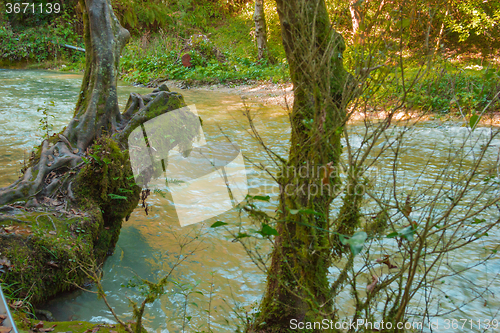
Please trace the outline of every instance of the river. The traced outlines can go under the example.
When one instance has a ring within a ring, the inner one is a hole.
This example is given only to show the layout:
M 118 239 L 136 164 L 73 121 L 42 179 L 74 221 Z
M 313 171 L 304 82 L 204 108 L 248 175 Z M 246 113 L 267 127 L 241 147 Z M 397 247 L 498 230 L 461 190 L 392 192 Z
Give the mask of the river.
M 134 289 L 125 285 L 136 276 L 150 280 L 163 276 L 180 254 L 179 243 L 186 237 L 196 237 L 202 248 L 175 269 L 172 276 L 178 282 L 169 286 L 167 294 L 159 300 L 147 307 L 144 323 L 148 330 L 158 332 L 190 332 L 206 330 L 209 315 L 212 330 L 216 332 L 230 332 L 244 323 L 246 313 L 256 306 L 264 290 L 265 276 L 251 261 L 240 244 L 220 228 L 210 229 L 210 225 L 218 220 L 230 223 L 239 219 L 238 211 L 234 209 L 202 223 L 184 227 L 179 226 L 171 196 L 152 195 L 147 199 L 152 208 L 148 215 L 139 207 L 124 224 L 114 254 L 108 258 L 103 267 L 103 286 L 107 293 L 109 302 L 120 316 L 130 319 L 132 312 L 127 297 L 138 302 L 142 296 Z M 20 70 L 0 70 L 0 186 L 5 186 L 17 179 L 20 167 L 34 145 L 39 144 L 42 133 L 37 130 L 42 114 L 36 110 L 52 100 L 56 104 L 50 111 L 55 117 L 48 120 L 58 132 L 71 117 L 83 75 L 46 71 Z M 204 90 L 173 90 L 183 94 L 187 104 L 195 104 L 203 122 L 203 128 L 207 141 L 225 140 L 226 136 L 239 144 L 244 155 L 251 161 L 270 164 L 262 151 L 248 133 L 249 127 L 241 111 L 244 104 L 239 96 Z M 408 156 L 405 171 L 410 179 L 416 179 L 425 184 L 432 184 L 432 176 L 419 173 L 425 162 L 425 157 L 432 153 L 444 160 L 450 145 L 437 146 L 446 141 L 460 140 L 468 131 L 456 123 L 443 124 L 438 121 L 423 124 L 414 131 L 407 144 Z M 84 320 L 98 323 L 115 321 L 103 302 L 90 292 L 76 291 L 61 296 L 45 305 L 58 320 Z M 479 266 L 469 272 L 467 277 L 490 287 L 488 292 L 465 306 L 453 318 L 485 319 L 494 316 L 499 320 L 500 301 L 494 296 L 500 294 L 499 276 L 500 262 L 496 257 L 487 264 Z M 286 155 L 290 130 L 285 112 L 279 106 L 265 106 L 256 103 L 249 105 L 256 115 L 255 124 L 264 141 L 281 156 Z M 250 164 L 246 163 L 249 191 L 251 195 L 276 193 L 276 187 L 271 178 Z M 482 248 L 498 244 L 498 230 L 494 229 L 485 241 L 463 251 L 460 259 L 466 262 L 481 254 Z M 465 295 L 471 298 L 475 297 L 464 280 L 449 281 L 443 292 L 447 297 L 456 298 Z M 149 93 L 151 89 L 133 87 L 121 82 L 119 89 L 119 103 L 123 108 L 130 92 Z M 500 141 L 495 139 L 491 156 L 490 160 L 496 160 Z M 271 214 L 275 209 L 272 203 L 261 202 L 262 208 Z M 477 136 L 488 135 L 492 129 L 478 127 Z M 351 145 L 361 138 L 362 127 L 358 136 L 354 125 Z M 346 290 L 339 298 L 348 304 L 350 296 Z M 344 315 L 350 314 L 348 308 L 343 308 Z

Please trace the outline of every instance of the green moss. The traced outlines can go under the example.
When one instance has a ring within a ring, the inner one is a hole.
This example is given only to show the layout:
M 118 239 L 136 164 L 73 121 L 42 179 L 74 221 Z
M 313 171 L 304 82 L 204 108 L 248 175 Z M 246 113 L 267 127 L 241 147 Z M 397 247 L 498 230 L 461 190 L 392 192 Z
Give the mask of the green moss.
M 53 322 L 43 321 L 43 328 L 47 328 L 54 327 L 53 333 L 63 332 L 67 332 L 80 333 L 94 331 L 92 330 L 96 329 L 101 333 L 110 333 L 112 332 L 123 333 L 127 332 L 118 324 L 99 324 L 79 321 Z M 29 332 L 32 327 L 40 322 L 39 320 L 29 319 L 21 314 L 14 314 L 14 320 L 18 329 L 19 333 Z
M 104 258 L 109 251 L 113 249 L 117 241 L 123 219 L 130 214 L 137 205 L 139 198 L 140 189 L 134 182 L 129 160 L 128 152 L 121 150 L 116 142 L 109 138 L 101 138 L 90 149 L 89 163 L 84 167 L 78 175 L 75 182 L 75 195 L 79 206 L 92 216 L 93 225 L 89 226 L 94 238 L 94 250 L 96 257 L 100 259 Z
M 177 109 L 186 105 L 184 101 L 183 96 L 179 94 L 170 92 L 161 92 L 165 94 L 168 94 L 168 98 L 158 98 L 152 103 L 147 111 L 146 116 L 148 119 L 152 119 L 165 113 L 165 110 L 173 110 Z
M 121 150 L 115 141 L 108 138 L 100 138 L 90 149 L 89 162 L 74 179 L 72 187 L 76 201 L 75 205 L 66 208 L 72 213 L 58 211 L 53 208 L 33 211 L 22 210 L 11 220 L 5 218 L 2 222 L 5 232 L 0 235 L 0 251 L 4 257 L 10 261 L 11 265 L 1 277 L 1 282 L 12 287 L 9 297 L 25 299 L 34 304 L 41 303 L 60 292 L 75 288 L 75 284 L 82 285 L 86 280 L 86 276 L 82 268 L 95 260 L 100 264 L 113 249 L 118 239 L 123 219 L 136 207 L 139 199 L 140 188 L 134 184 L 128 153 Z
M 35 213 L 28 212 L 23 216 L 18 218 L 27 221 L 24 223 L 4 222 L 3 227 L 8 229 L 12 233 L 0 235 L 0 248 L 3 256 L 10 261 L 10 266 L 2 275 L 1 282 L 12 286 L 9 297 L 25 299 L 34 304 L 42 302 L 62 291 L 66 291 L 74 288 L 74 283 L 81 284 L 85 282 L 85 277 L 79 267 L 82 263 L 87 263 L 92 257 L 92 239 L 90 235 L 85 229 L 76 227 L 84 224 L 84 218 L 62 214 L 58 217 L 48 213 L 35 212 Z

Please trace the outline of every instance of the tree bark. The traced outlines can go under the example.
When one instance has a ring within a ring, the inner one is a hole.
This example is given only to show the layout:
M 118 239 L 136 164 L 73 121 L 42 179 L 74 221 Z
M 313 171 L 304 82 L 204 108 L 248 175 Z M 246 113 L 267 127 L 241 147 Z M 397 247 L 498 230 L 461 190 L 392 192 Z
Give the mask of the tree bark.
M 360 9 L 361 0 L 350 0 L 349 5 L 349 9 L 351 14 L 352 28 L 354 39 L 357 42 L 363 41 L 363 36 L 360 37 L 360 33 L 363 34 L 359 30 L 362 23 L 363 18 L 363 14 Z
M 84 283 L 86 274 L 74 266 L 77 260 L 95 260 L 100 263 L 112 252 L 118 239 L 122 222 L 137 206 L 141 188 L 134 183 L 128 150 L 128 135 L 142 124 L 165 113 L 185 106 L 182 95 L 170 92 L 165 85 L 147 95 L 132 94 L 124 112 L 120 113 L 117 96 L 117 86 L 120 53 L 131 35 L 120 24 L 113 12 L 110 0 L 79 0 L 83 9 L 84 33 L 86 48 L 86 68 L 74 115 L 69 124 L 61 133 L 45 139 L 35 150 L 29 164 L 22 177 L 11 185 L 0 189 L 0 221 L 20 224 L 23 231 L 26 226 L 43 229 L 41 233 L 31 233 L 30 229 L 14 235 L 0 234 L 0 250 L 13 264 L 14 268 L 2 276 L 5 283 L 21 283 L 16 288 L 26 295 L 32 295 L 34 303 L 45 300 L 58 292 L 74 288 L 73 283 Z M 187 143 L 198 134 L 198 127 L 176 129 L 183 132 L 182 142 L 168 143 L 170 145 Z M 59 253 L 57 263 L 47 266 L 47 262 L 53 260 L 52 253 Z M 65 240 L 74 246 L 65 246 Z M 27 265 L 29 261 L 30 272 L 26 272 Z
M 356 34 L 360 26 L 362 18 L 362 14 L 359 7 L 361 1 L 357 0 L 351 0 L 349 4 L 349 11 L 350 9 L 353 30 L 353 34 Z
M 116 130 L 122 119 L 119 111 L 116 88 L 118 77 L 119 58 L 122 50 L 130 37 L 129 32 L 121 26 L 113 11 L 109 0 L 80 0 L 80 4 L 84 9 L 84 30 L 86 49 L 86 68 L 81 90 L 73 118 L 63 134 L 82 152 L 93 140 L 105 131 L 111 133 Z
M 84 11 L 83 15 L 84 27 L 84 36 L 86 47 L 86 68 L 75 111 L 74 117 L 54 145 L 50 146 L 48 140 L 44 141 L 40 148 L 40 155 L 17 182 L 5 189 L 0 189 L 0 205 L 24 198 L 34 198 L 28 205 L 36 205 L 35 194 L 40 194 L 44 186 L 44 179 L 48 173 L 65 165 L 69 165 L 73 168 L 82 161 L 82 155 L 95 138 L 100 136 L 104 132 L 113 134 L 121 120 L 118 104 L 116 88 L 118 76 L 118 68 L 120 53 L 130 36 L 127 30 L 122 27 L 114 14 L 109 0 L 80 0 L 80 4 Z
M 264 0 L 255 0 L 255 9 L 253 18 L 255 22 L 255 35 L 257 44 L 258 52 L 258 59 L 268 59 L 267 31 L 265 16 L 264 7 Z
M 307 321 L 319 321 L 333 317 L 331 300 L 329 294 L 328 269 L 331 263 L 331 247 L 332 239 L 328 219 L 330 208 L 339 180 L 337 172 L 341 150 L 340 138 L 346 119 L 345 107 L 347 100 L 345 91 L 347 75 L 342 63 L 342 55 L 345 48 L 342 36 L 332 29 L 324 0 L 277 0 L 283 42 L 294 87 L 294 104 L 291 113 L 291 144 L 288 161 L 284 166 L 278 181 L 280 186 L 278 234 L 272 254 L 272 261 L 268 274 L 266 291 L 257 320 L 248 327 L 248 332 L 282 332 L 290 326 L 290 320 Z

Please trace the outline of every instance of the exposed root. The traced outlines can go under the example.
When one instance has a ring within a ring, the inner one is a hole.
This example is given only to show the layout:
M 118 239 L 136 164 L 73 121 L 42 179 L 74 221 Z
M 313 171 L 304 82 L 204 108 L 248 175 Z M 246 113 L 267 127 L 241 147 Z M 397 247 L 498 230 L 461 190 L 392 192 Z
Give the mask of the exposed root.
M 74 149 L 71 144 L 65 136 L 61 134 L 59 134 L 59 138 L 73 151 Z
M 72 186 L 73 182 L 70 182 L 67 189 L 68 197 L 73 201 L 75 201 L 76 200 L 73 193 L 71 186 Z
M 177 93 L 164 90 L 143 95 L 131 93 L 125 111 L 122 116 L 123 121 L 119 126 L 117 133 L 112 137 L 123 146 L 127 148 L 127 140 L 131 132 L 136 128 L 142 124 L 159 115 L 153 111 L 159 109 L 165 112 L 174 110 L 176 108 L 186 106 L 183 97 Z M 175 108 L 170 107 L 170 105 L 175 106 Z
M 37 225 L 38 226 L 39 226 L 39 222 L 38 219 L 43 216 L 47 216 L 49 219 L 50 220 L 55 232 L 57 232 L 57 229 L 53 220 L 50 215 L 51 214 L 41 214 L 36 217 L 35 221 Z
M 9 221 L 17 222 L 18 223 L 28 223 L 28 221 L 26 221 L 11 217 L 12 216 L 6 216 L 0 215 L 0 222 Z
M 19 200 L 29 201 L 29 206 L 38 206 L 36 196 L 41 193 L 49 195 L 56 189 L 60 182 L 56 179 L 51 181 L 47 184 L 47 176 L 52 172 L 58 169 L 65 167 L 69 169 L 75 168 L 82 160 L 81 156 L 74 154 L 70 147 L 68 147 L 66 142 L 60 142 L 49 148 L 49 143 L 46 139 L 42 144 L 40 156 L 40 159 L 36 165 L 28 168 L 25 172 L 23 176 L 11 185 L 7 187 L 0 189 L 0 205 L 4 205 Z

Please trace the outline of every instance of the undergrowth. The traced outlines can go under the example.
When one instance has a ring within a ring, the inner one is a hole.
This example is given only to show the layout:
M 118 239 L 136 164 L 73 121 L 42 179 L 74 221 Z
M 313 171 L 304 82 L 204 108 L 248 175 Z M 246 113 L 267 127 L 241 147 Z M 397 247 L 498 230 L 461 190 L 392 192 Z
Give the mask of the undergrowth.
M 8 23 L 0 27 L 0 58 L 12 61 L 29 60 L 39 62 L 56 59 L 63 59 L 70 62 L 78 61 L 82 54 L 63 47 L 63 44 L 83 47 L 83 41 L 81 37 L 76 34 L 72 26 L 78 19 L 70 17 L 67 13 L 53 20 L 50 24 L 19 29 L 13 29 Z
M 269 80 L 273 82 L 280 82 L 288 80 L 288 68 L 285 60 L 276 49 L 272 54 L 275 60 L 273 64 L 266 60 L 257 60 L 257 52 L 250 35 L 250 27 L 246 27 L 247 33 L 243 28 L 241 22 L 233 21 L 233 28 L 229 25 L 219 29 L 213 28 L 206 35 L 208 40 L 203 39 L 194 45 L 189 44 L 189 39 L 170 37 L 160 34 L 133 39 L 124 49 L 121 60 L 122 77 L 127 81 L 145 84 L 153 80 L 163 79 L 184 80 L 193 80 L 208 83 L 222 83 L 232 81 L 245 82 L 249 80 Z M 190 54 L 192 67 L 184 67 L 180 58 L 185 54 Z M 232 30 L 232 33 L 225 34 Z
M 402 82 L 392 82 L 393 74 L 389 74 L 387 81 L 392 84 L 382 84 L 380 89 L 366 90 L 366 98 L 373 97 L 372 103 L 381 103 L 388 100 L 400 98 L 406 92 L 406 107 L 441 114 L 453 113 L 464 116 L 482 112 L 485 107 L 489 105 L 488 111 L 500 111 L 500 100 L 497 94 L 500 90 L 500 68 L 492 66 L 484 67 L 479 65 L 461 64 L 454 64 L 449 61 L 442 59 L 428 67 L 411 67 L 405 68 L 405 84 L 404 89 Z M 413 80 L 418 76 L 418 78 L 413 85 Z

